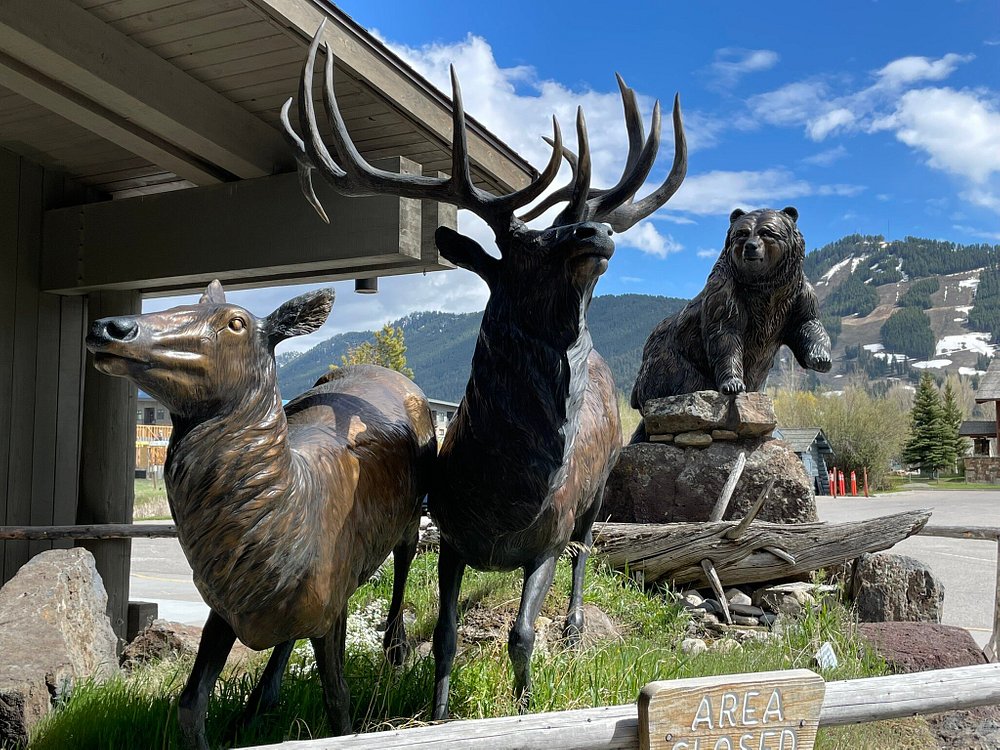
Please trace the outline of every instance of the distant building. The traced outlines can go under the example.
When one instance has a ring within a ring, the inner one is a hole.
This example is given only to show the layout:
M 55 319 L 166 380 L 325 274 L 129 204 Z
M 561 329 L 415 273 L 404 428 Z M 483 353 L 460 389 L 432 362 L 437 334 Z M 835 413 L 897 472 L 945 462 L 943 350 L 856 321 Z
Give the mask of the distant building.
M 998 408 L 996 421 L 991 432 L 984 423 L 976 422 L 977 427 L 969 427 L 984 434 L 978 435 L 962 432 L 968 422 L 960 426 L 960 434 L 972 438 L 974 442 L 973 455 L 964 457 L 964 466 L 966 482 L 1000 483 L 1000 459 L 997 455 L 996 438 L 1000 424 L 1000 408 Z M 982 376 L 975 394 L 976 403 L 984 403 L 993 402 L 995 408 L 1000 407 L 1000 358 L 993 358 L 988 367 L 986 374 Z M 992 448 L 982 452 L 990 442 L 994 444 Z
M 818 494 L 830 495 L 829 478 L 829 472 L 834 456 L 834 452 L 821 428 L 776 428 L 773 433 L 775 437 L 786 442 L 799 457 L 803 464 L 807 475 L 812 478 L 814 491 Z
M 971 456 L 997 457 L 997 432 L 995 420 L 967 420 L 960 423 L 959 436 L 971 439 L 973 443 Z
M 442 441 L 459 405 L 456 403 L 432 399 L 428 399 L 429 405 L 432 413 L 432 417 L 438 442 Z
M 165 407 L 148 394 L 140 390 L 138 391 L 137 410 L 137 424 L 142 425 L 171 425 L 171 421 L 169 413 Z

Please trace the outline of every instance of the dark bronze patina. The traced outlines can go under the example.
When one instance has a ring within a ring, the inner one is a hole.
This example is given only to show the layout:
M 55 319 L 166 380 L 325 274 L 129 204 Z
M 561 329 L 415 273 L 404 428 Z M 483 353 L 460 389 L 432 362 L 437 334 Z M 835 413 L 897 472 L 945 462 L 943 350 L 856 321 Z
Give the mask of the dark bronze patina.
M 309 175 L 317 169 L 334 187 L 348 194 L 382 193 L 447 202 L 474 212 L 491 226 L 502 257 L 493 257 L 472 239 L 440 227 L 435 238 L 443 257 L 483 278 L 490 290 L 465 396 L 444 441 L 428 505 L 441 530 L 439 619 L 434 634 L 436 677 L 433 715 L 439 719 L 447 716 L 449 679 L 456 648 L 457 602 L 465 565 L 488 570 L 525 570 L 520 609 L 508 641 L 515 674 L 515 694 L 522 707 L 529 703 L 533 624 L 553 580 L 556 560 L 570 541 L 578 542 L 565 636 L 575 643 L 583 627 L 582 586 L 592 524 L 600 508 L 605 481 L 620 449 L 620 428 L 613 378 L 603 359 L 593 349 L 586 318 L 593 290 L 614 251 L 610 228 L 625 230 L 663 205 L 679 186 L 686 171 L 686 148 L 678 102 L 674 104 L 675 160 L 670 176 L 648 197 L 632 202 L 654 163 L 659 143 L 660 105 L 654 106 L 651 134 L 645 139 L 634 93 L 620 81 L 630 145 L 626 168 L 618 184 L 607 190 L 590 189 L 591 163 L 583 114 L 578 112 L 579 157 L 564 148 L 555 119 L 551 159 L 539 178 L 519 192 L 497 197 L 472 185 L 460 88 L 453 70 L 453 165 L 451 177 L 400 176 L 373 168 L 360 155 L 349 136 L 334 97 L 332 56 L 327 52 L 324 93 L 338 164 L 320 138 L 310 90 L 320 36 L 312 44 L 300 84 L 298 114 L 301 140 L 289 123 L 290 100 L 283 109 L 283 120 L 290 141 L 297 151 L 303 188 L 316 206 Z M 573 166 L 574 182 L 541 205 L 539 211 L 562 199 L 569 202 L 550 228 L 540 231 L 528 228 L 514 212 L 538 197 L 556 176 L 562 155 Z
M 332 290 L 314 291 L 289 301 L 263 319 L 227 301 L 217 280 L 209 286 L 198 304 L 143 315 L 102 319 L 94 322 L 86 341 L 101 372 L 130 379 L 169 408 L 174 427 L 165 465 L 165 483 L 181 546 L 191 565 L 196 586 L 211 609 L 192 673 L 178 703 L 180 724 L 187 746 L 207 749 L 204 724 L 209 696 L 236 638 L 255 649 L 275 648 L 242 716 L 245 722 L 276 704 L 282 675 L 296 639 L 312 638 L 332 728 L 341 734 L 350 730 L 349 695 L 342 671 L 348 596 L 393 552 L 395 579 L 384 644 L 388 659 L 399 664 L 406 653 L 401 607 L 407 573 L 416 548 L 421 499 L 428 490 L 437 444 L 425 396 L 411 381 L 396 372 L 376 366 L 342 367 L 283 407 L 276 383 L 275 345 L 288 337 L 310 333 L 324 323 L 333 302 Z
M 631 397 L 632 406 L 641 411 L 647 400 L 702 390 L 717 390 L 725 395 L 762 389 L 778 348 L 787 344 L 802 367 L 826 373 L 831 367 L 831 342 L 820 321 L 816 294 L 802 271 L 806 244 L 797 226 L 798 211 L 791 206 L 780 211 L 765 209 L 748 212 L 733 210 L 724 248 L 703 289 L 684 309 L 661 322 L 653 331 L 644 345 L 643 359 Z M 640 422 L 632 442 L 646 441 L 645 430 Z

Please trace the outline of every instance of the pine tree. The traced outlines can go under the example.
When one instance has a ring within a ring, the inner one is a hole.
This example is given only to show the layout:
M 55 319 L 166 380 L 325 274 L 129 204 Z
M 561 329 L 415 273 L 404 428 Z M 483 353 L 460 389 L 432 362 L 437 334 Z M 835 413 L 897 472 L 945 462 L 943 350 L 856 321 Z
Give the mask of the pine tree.
M 379 331 L 375 332 L 373 341 L 367 341 L 348 350 L 347 354 L 341 357 L 342 366 L 361 364 L 370 364 L 379 365 L 396 371 L 413 380 L 414 372 L 407 366 L 406 357 L 406 347 L 402 328 L 394 328 L 388 323 Z
M 944 417 L 947 424 L 957 460 L 965 455 L 969 447 L 969 440 L 960 436 L 960 429 L 964 416 L 963 411 L 959 403 L 953 387 L 953 378 L 949 377 L 945 386 L 943 404 Z
M 909 439 L 903 450 L 903 459 L 910 464 L 918 465 L 923 471 L 935 473 L 941 469 L 953 465 L 956 458 L 954 445 L 939 394 L 930 373 L 925 371 L 921 377 L 911 413 L 911 427 Z

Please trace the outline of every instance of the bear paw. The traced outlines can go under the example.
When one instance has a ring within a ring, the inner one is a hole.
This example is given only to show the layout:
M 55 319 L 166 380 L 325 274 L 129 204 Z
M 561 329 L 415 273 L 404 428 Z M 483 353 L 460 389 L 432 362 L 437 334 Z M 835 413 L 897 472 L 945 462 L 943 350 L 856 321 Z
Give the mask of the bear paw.
M 830 351 L 822 347 L 818 347 L 809 351 L 806 357 L 805 364 L 806 368 L 825 373 L 830 371 L 832 367 L 832 359 Z
M 719 387 L 719 392 L 725 395 L 734 395 L 746 390 L 746 386 L 741 378 L 733 376 L 723 380 Z

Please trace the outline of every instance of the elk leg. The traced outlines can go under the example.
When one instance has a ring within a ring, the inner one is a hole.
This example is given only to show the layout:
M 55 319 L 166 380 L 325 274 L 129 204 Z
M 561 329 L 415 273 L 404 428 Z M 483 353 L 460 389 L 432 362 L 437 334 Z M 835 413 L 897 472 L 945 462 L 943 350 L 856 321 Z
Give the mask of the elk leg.
M 248 726 L 261 714 L 273 709 L 278 703 L 280 688 L 284 672 L 295 644 L 295 640 L 288 640 L 275 646 L 260 679 L 249 697 L 246 707 L 233 724 L 229 727 L 228 734 L 231 739 L 238 730 Z
M 584 626 L 583 601 L 583 590 L 586 565 L 593 542 L 592 526 L 602 505 L 603 499 L 603 487 L 591 507 L 581 519 L 572 537 L 572 541 L 582 544 L 582 549 L 577 549 L 572 563 L 572 581 L 570 599 L 564 631 L 564 639 L 569 647 L 574 648 L 579 645 Z
M 325 705 L 330 723 L 332 735 L 336 736 L 350 733 L 352 729 L 350 713 L 350 691 L 343 674 L 346 634 L 346 610 L 336 618 L 332 628 L 324 637 L 311 639 L 322 684 Z
M 393 666 L 401 666 L 405 660 L 408 650 L 402 609 L 408 573 L 417 548 L 419 533 L 419 516 L 404 534 L 403 539 L 393 550 L 393 560 L 394 572 L 392 597 L 388 615 L 383 645 L 387 659 Z
M 530 705 L 531 693 L 531 684 L 530 661 L 535 639 L 534 624 L 546 596 L 551 587 L 554 577 L 557 557 L 553 555 L 531 566 L 526 566 L 519 611 L 509 635 L 508 650 L 514 673 L 514 698 L 520 712 L 525 712 Z
M 190 677 L 179 699 L 178 718 L 183 744 L 187 749 L 209 750 L 205 729 L 205 720 L 210 696 L 235 641 L 236 637 L 231 627 L 220 615 L 212 610 L 204 627 L 195 662 Z
M 466 566 L 455 549 L 442 538 L 440 545 L 440 551 L 438 564 L 439 586 L 439 615 L 433 635 L 433 650 L 435 661 L 435 679 L 433 717 L 437 721 L 448 718 L 448 699 L 451 672 L 457 646 L 457 637 L 458 601 L 462 580 Z

